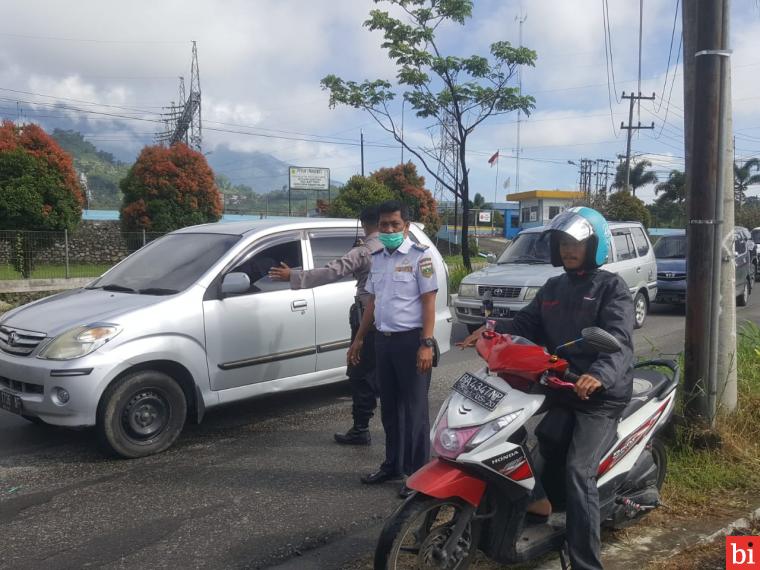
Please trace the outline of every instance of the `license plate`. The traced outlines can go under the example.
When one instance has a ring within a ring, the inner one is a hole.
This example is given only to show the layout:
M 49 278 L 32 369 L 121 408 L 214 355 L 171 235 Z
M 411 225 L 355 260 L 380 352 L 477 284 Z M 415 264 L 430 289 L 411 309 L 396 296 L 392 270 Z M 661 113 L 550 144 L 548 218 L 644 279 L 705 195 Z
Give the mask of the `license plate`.
M 22 403 L 21 399 L 17 396 L 8 392 L 0 391 L 0 409 L 8 411 L 17 414 L 22 414 Z
M 452 388 L 453 390 L 482 407 L 491 411 L 499 404 L 506 394 L 505 392 L 494 387 L 482 380 L 468 373 L 466 373 L 456 381 Z

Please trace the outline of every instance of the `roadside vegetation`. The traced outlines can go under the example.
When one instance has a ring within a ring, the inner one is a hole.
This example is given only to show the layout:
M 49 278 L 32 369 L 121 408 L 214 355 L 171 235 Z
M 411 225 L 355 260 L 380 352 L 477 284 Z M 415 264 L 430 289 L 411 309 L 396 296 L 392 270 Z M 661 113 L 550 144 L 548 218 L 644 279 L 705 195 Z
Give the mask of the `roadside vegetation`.
M 670 466 L 664 488 L 663 501 L 672 513 L 697 514 L 706 507 L 714 504 L 757 507 L 760 500 L 760 327 L 747 321 L 742 327 L 737 337 L 737 348 L 738 406 L 734 413 L 720 413 L 717 420 L 716 433 L 717 437 L 707 438 L 697 430 L 683 425 L 677 426 L 669 451 Z

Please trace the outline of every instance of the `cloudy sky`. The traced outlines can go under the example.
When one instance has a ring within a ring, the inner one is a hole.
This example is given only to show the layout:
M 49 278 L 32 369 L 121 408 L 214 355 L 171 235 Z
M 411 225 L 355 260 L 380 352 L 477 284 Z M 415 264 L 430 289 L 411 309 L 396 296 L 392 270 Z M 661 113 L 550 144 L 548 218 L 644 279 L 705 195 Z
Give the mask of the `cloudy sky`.
M 220 145 L 269 153 L 286 163 L 330 167 L 333 179 L 344 180 L 360 170 L 359 132 L 364 129 L 366 170 L 397 164 L 402 156 L 399 147 L 365 113 L 347 108 L 331 109 L 318 81 L 330 72 L 354 80 L 394 77 L 394 67 L 380 47 L 381 37 L 361 27 L 374 3 L 370 0 L 134 0 L 129 2 L 32 0 L 7 0 L 0 23 L 0 117 L 27 120 L 79 129 L 95 144 L 125 158 L 133 155 L 159 131 L 161 109 L 177 98 L 179 75 L 189 82 L 192 39 L 197 41 L 203 104 L 203 151 L 208 152 Z M 603 3 L 598 0 L 524 0 L 523 44 L 538 51 L 537 67 L 523 71 L 523 91 L 536 97 L 536 109 L 521 127 L 520 190 L 577 187 L 578 167 L 567 162 L 583 158 L 612 160 L 625 151 L 625 135 L 618 130 L 629 109 L 619 94 L 637 89 L 638 3 L 630 0 L 608 0 L 612 59 L 610 68 L 605 57 Z M 641 92 L 657 94 L 656 101 L 641 103 L 641 124 L 655 123 L 655 129 L 634 136 L 633 151 L 650 159 L 661 178 L 683 165 L 683 102 L 679 46 L 680 16 L 676 19 L 676 0 L 645 0 Z M 755 0 L 732 1 L 733 95 L 737 157 L 760 156 L 760 8 Z M 516 189 L 516 115 L 507 115 L 485 122 L 470 138 L 471 187 L 491 200 Z M 473 18 L 464 26 L 443 27 L 440 39 L 446 50 L 455 55 L 486 54 L 489 44 L 500 39 L 518 43 L 519 0 L 476 0 Z M 405 113 L 405 135 L 409 140 L 428 141 L 427 126 Z M 499 179 L 486 161 L 497 149 L 501 152 Z M 655 194 L 650 187 L 641 194 L 649 202 Z

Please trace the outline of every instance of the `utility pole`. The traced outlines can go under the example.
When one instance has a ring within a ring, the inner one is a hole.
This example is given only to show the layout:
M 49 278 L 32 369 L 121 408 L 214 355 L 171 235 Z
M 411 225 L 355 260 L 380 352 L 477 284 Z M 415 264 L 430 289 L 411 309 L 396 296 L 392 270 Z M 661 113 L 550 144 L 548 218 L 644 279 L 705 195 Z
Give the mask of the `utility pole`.
M 515 183 L 515 192 L 520 193 L 520 164 L 521 144 L 520 140 L 521 128 L 521 110 L 518 109 L 516 140 L 516 149 L 515 154 L 516 160 Z M 522 47 L 523 29 L 523 24 L 527 19 L 527 14 L 523 15 L 521 5 L 520 15 L 516 17 L 519 23 L 519 32 L 518 47 Z M 522 73 L 521 66 L 518 66 L 517 72 L 518 76 L 518 93 L 521 97 L 522 91 Z
M 685 336 L 685 411 L 690 420 L 699 418 L 714 427 L 718 400 L 730 411 L 736 406 L 736 333 L 733 258 L 733 195 L 730 134 L 731 130 L 729 53 L 727 49 L 729 11 L 728 0 L 716 1 L 683 2 L 685 132 L 687 136 L 685 145 L 688 219 L 687 266 L 687 306 Z
M 363 130 L 360 130 L 360 136 L 361 158 L 361 176 L 364 177 L 364 145 Z
M 627 130 L 627 143 L 625 160 L 626 164 L 625 171 L 626 175 L 625 180 L 625 185 L 626 189 L 630 188 L 630 172 L 631 144 L 632 134 L 634 130 L 647 129 L 654 129 L 654 122 L 649 126 L 642 126 L 640 120 L 635 127 L 633 124 L 633 111 L 635 102 L 643 100 L 655 100 L 655 95 L 653 92 L 652 96 L 642 96 L 640 91 L 637 95 L 632 94 L 626 95 L 624 91 L 621 98 L 630 100 L 629 115 L 629 119 L 627 127 L 621 121 L 621 130 Z M 635 197 L 635 188 L 632 193 Z

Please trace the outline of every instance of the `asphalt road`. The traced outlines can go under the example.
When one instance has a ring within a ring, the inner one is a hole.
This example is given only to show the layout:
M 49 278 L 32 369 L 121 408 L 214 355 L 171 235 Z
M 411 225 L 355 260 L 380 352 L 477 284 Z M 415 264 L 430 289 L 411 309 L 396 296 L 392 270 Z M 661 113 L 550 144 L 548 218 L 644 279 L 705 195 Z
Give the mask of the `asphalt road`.
M 331 442 L 333 432 L 346 429 L 350 422 L 348 386 L 344 384 L 256 399 L 209 413 L 202 426 L 189 426 L 172 449 L 158 456 L 129 461 L 109 459 L 98 451 L 93 434 L 31 425 L 21 418 L 0 412 L 0 568 L 22 569 L 99 567 L 206 568 L 265 568 L 293 559 L 299 569 L 298 556 L 308 550 L 347 542 L 340 539 L 377 526 L 398 505 L 395 486 L 366 487 L 359 483 L 359 476 L 376 468 L 383 458 L 382 431 L 378 419 L 372 421 L 375 446 L 359 448 L 337 446 Z M 643 329 L 636 332 L 636 352 L 643 357 L 678 353 L 683 346 L 683 309 L 655 307 Z M 480 366 L 473 352 L 455 350 L 446 355 L 435 372 L 431 393 L 431 409 L 436 411 L 453 380 L 463 372 Z M 760 298 L 750 300 L 750 306 L 739 310 L 739 318 L 760 323 Z M 463 328 L 455 327 L 455 337 L 462 338 Z M 368 552 L 357 551 L 349 553 L 358 558 Z

